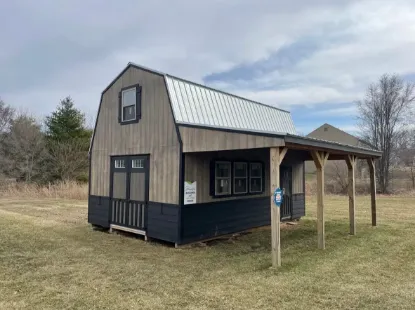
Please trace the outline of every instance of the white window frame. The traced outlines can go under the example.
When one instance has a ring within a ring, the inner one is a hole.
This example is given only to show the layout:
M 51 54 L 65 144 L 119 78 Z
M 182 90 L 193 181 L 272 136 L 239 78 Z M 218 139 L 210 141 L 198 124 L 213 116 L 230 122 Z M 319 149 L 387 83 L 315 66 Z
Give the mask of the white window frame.
M 214 184 L 215 196 L 224 196 L 231 195 L 232 193 L 232 163 L 229 161 L 215 161 L 215 177 Z M 228 180 L 229 188 L 229 192 L 223 193 L 217 193 L 216 182 L 218 180 L 224 180 L 226 179 Z M 218 164 L 228 164 L 229 166 L 229 173 L 228 177 L 217 177 L 217 168 Z
M 137 116 L 137 87 L 132 87 L 121 91 L 121 122 L 131 122 L 136 120 Z M 135 111 L 133 119 L 125 120 L 124 117 L 124 108 L 127 108 L 132 106 L 134 106 L 135 109 L 133 110 Z M 124 101 L 124 94 L 129 92 L 133 91 L 135 100 L 134 99 L 134 104 L 126 104 Z
M 143 169 L 144 167 L 144 162 L 143 164 L 144 160 L 143 159 L 135 158 L 137 159 L 132 159 L 132 168 L 137 169 Z M 134 165 L 138 162 L 140 164 L 136 165 Z
M 248 184 L 249 180 L 248 175 L 248 163 L 246 162 L 234 162 L 233 165 L 233 193 L 236 195 L 243 194 L 247 194 L 249 185 Z M 246 181 L 246 186 L 245 191 L 241 192 L 236 192 L 236 180 L 239 179 L 245 179 Z M 235 168 L 237 164 L 244 164 L 245 166 L 245 177 L 238 177 L 234 174 L 236 173 L 236 168 Z
M 125 167 L 125 159 L 115 159 L 114 164 L 115 168 L 120 169 L 126 168 Z
M 260 162 L 251 162 L 249 166 L 249 192 L 252 193 L 262 193 L 263 191 L 263 164 Z M 251 187 L 251 179 L 260 179 L 260 181 L 261 187 L 259 191 L 253 191 Z M 259 164 L 261 169 L 260 174 L 260 176 L 258 176 L 252 177 L 252 165 L 256 165 Z

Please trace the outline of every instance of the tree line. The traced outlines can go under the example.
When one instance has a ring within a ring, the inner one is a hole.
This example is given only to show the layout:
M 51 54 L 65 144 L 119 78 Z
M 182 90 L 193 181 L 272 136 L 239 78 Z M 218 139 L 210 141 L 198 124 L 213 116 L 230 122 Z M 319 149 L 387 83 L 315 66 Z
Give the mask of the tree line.
M 59 104 L 56 109 L 41 122 L 28 113 L 18 113 L 9 105 L 0 99 L 0 179 L 8 179 L 27 182 L 46 183 L 50 182 L 74 180 L 84 182 L 88 182 L 88 151 L 92 130 L 85 125 L 85 115 L 79 110 L 75 108 L 74 103 L 71 97 L 65 97 Z
M 85 115 L 79 110 L 75 108 L 73 100 L 69 97 L 65 97 L 59 104 L 56 109 L 41 122 L 27 113 L 19 113 L 0 99 L 0 179 L 14 179 L 18 181 L 45 183 L 57 181 L 77 180 L 83 182 L 88 182 L 88 151 L 92 130 L 85 125 Z M 376 82 L 370 85 L 367 89 L 365 98 L 357 102 L 360 131 L 360 137 L 370 145 L 382 152 L 382 157 L 376 161 L 376 173 L 379 192 L 385 193 L 389 192 L 392 168 L 398 166 L 407 168 L 410 176 L 413 188 L 415 189 L 415 124 L 413 120 L 415 115 L 415 84 L 404 80 L 398 75 L 385 74 Z

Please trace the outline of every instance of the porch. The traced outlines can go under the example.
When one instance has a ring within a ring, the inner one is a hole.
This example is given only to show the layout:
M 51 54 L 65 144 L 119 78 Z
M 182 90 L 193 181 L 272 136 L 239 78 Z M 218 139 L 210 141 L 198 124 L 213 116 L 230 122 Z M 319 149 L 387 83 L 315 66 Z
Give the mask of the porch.
M 285 138 L 285 147 L 280 147 L 270 148 L 270 187 L 275 189 L 280 187 L 280 167 L 287 153 L 292 150 L 300 151 L 305 161 L 312 160 L 316 166 L 317 186 L 316 198 L 317 212 L 317 243 L 319 249 L 325 249 L 325 235 L 324 184 L 324 177 L 325 167 L 328 160 L 345 160 L 348 168 L 348 189 L 349 211 L 349 235 L 356 235 L 356 215 L 355 174 L 357 159 L 366 159 L 369 166 L 371 202 L 371 220 L 372 226 L 377 226 L 376 209 L 376 190 L 375 159 L 380 157 L 380 152 L 373 150 L 348 146 L 342 144 L 297 136 L 287 135 Z M 274 204 L 273 197 L 271 197 L 271 217 L 272 263 L 273 267 L 281 266 L 280 235 L 280 215 L 281 209 Z

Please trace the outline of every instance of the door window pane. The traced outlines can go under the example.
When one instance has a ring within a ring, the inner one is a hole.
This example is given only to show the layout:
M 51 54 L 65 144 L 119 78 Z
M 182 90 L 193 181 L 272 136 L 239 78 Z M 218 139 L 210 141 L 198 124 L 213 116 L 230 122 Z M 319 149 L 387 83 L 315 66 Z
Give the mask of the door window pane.
M 132 162 L 132 168 L 144 168 L 144 166 L 143 159 L 133 159 Z
M 116 159 L 115 162 L 115 168 L 125 168 L 125 160 L 121 159 Z

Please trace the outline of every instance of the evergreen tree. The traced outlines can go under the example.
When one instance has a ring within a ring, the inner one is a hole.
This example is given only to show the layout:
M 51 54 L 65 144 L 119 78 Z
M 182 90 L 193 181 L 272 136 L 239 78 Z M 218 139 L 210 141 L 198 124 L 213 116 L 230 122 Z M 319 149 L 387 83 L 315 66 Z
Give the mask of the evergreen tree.
M 85 116 L 81 111 L 75 108 L 71 97 L 67 97 L 60 102 L 56 110 L 50 116 L 46 117 L 45 123 L 46 131 L 48 154 L 49 152 L 48 164 L 49 180 L 69 180 L 73 179 L 85 181 L 88 179 L 88 163 L 87 156 L 92 130 L 85 128 Z
M 57 108 L 57 110 L 53 112 L 51 116 L 46 117 L 45 126 L 46 124 L 46 135 L 49 141 L 58 142 L 67 142 L 71 141 L 75 139 L 89 139 L 90 135 L 90 131 L 86 129 L 84 125 L 85 121 L 85 117 L 83 113 L 74 107 L 74 104 L 71 98 L 69 96 L 62 100 Z

